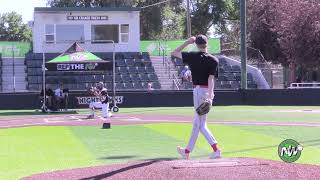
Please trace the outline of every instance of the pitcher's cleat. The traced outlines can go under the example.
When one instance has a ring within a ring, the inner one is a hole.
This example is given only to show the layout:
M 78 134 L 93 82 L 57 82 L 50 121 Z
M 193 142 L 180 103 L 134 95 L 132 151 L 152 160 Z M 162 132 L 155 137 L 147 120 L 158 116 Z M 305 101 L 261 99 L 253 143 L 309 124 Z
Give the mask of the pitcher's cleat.
M 96 117 L 93 115 L 89 115 L 85 118 L 88 119 L 94 119 Z
M 222 151 L 218 150 L 214 152 L 210 155 L 209 159 L 218 159 L 222 158 L 221 153 L 221 152 Z
M 187 160 L 188 158 L 189 160 L 189 153 L 186 153 L 185 148 L 182 148 L 178 146 L 177 148 L 177 152 L 182 156 L 182 158 Z

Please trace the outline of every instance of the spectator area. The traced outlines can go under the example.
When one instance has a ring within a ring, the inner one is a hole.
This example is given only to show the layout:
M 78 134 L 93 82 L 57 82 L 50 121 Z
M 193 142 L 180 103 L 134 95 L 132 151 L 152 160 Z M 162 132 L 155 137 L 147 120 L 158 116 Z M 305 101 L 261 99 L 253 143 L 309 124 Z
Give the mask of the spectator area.
M 2 56 L 0 53 L 0 91 L 2 91 Z
M 116 59 L 116 69 L 115 74 L 116 90 L 143 90 L 147 89 L 147 85 L 150 81 L 155 89 L 160 89 L 161 87 L 148 53 L 130 52 L 124 53 L 116 53 L 115 57 Z M 113 71 L 97 72 L 52 72 L 46 71 L 46 82 L 50 87 L 55 88 L 60 82 L 64 83 L 65 88 L 68 88 L 72 90 L 83 90 L 101 81 L 105 82 L 108 89 L 112 89 Z M 43 81 L 41 68 L 43 59 L 40 53 L 31 53 L 26 55 L 27 76 L 28 86 L 28 90 L 33 91 L 38 91 L 42 89 L 42 81 Z M 112 53 L 93 53 L 103 59 L 110 60 L 112 59 Z M 46 61 L 50 60 L 58 56 L 59 54 L 50 53 L 52 54 L 46 54 Z
M 241 74 L 241 69 L 239 65 L 230 65 L 226 59 L 222 56 L 216 56 L 219 60 L 219 73 L 218 77 L 215 82 L 215 89 L 238 89 L 240 88 Z M 247 73 L 248 88 L 251 89 L 256 89 L 258 88 L 257 84 L 254 79 L 253 75 L 251 73 Z M 176 58 L 172 58 L 172 61 L 175 65 L 178 70 L 179 75 L 180 73 L 184 67 L 184 65 L 181 59 Z M 184 82 L 180 85 L 182 89 L 192 89 L 192 83 L 190 82 Z

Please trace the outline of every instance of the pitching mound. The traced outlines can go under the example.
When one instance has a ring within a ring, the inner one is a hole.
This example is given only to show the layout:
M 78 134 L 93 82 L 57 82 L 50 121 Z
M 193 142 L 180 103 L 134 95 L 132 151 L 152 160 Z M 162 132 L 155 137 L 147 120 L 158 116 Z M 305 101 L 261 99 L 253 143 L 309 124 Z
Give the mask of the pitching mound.
M 117 180 L 122 179 L 154 179 L 158 180 L 181 179 L 203 180 L 222 179 L 298 179 L 320 179 L 320 166 L 297 164 L 291 164 L 275 161 L 253 159 L 251 158 L 224 158 L 226 159 L 210 160 L 152 160 L 141 162 L 135 162 L 124 164 L 91 167 L 51 172 L 35 175 L 29 177 L 23 178 L 24 180 L 47 179 L 53 180 L 68 179 L 80 179 L 84 180 L 103 179 L 113 179 Z

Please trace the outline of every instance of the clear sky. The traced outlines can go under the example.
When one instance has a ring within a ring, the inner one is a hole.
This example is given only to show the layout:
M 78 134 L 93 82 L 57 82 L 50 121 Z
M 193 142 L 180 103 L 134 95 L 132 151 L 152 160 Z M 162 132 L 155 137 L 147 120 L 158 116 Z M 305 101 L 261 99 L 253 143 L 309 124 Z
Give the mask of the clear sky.
M 47 2 L 47 0 L 0 0 L 0 11 L 1 15 L 3 13 L 10 12 L 14 11 L 21 15 L 22 15 L 23 21 L 26 23 L 31 20 L 33 20 L 33 15 L 34 7 L 45 7 Z

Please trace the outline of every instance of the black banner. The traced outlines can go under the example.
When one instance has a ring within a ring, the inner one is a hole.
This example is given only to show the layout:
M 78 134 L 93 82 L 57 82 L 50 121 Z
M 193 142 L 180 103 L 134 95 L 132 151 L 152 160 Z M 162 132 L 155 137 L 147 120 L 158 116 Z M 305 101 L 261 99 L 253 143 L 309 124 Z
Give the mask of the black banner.
M 100 97 L 92 96 L 78 96 L 80 97 L 76 97 L 77 101 L 79 106 L 88 105 L 92 102 L 101 102 L 101 101 Z M 115 99 L 117 104 L 121 104 L 125 101 L 122 100 L 124 100 L 124 96 L 116 96 Z
M 112 63 L 46 63 L 46 67 L 48 70 L 49 71 L 99 71 L 108 70 L 112 70 Z

